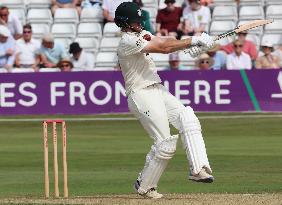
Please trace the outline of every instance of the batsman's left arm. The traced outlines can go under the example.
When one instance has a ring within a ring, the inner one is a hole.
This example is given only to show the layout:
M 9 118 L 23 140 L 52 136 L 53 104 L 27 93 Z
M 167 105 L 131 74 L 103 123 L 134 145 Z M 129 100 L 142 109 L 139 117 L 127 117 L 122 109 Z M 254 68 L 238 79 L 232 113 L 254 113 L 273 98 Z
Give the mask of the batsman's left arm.
M 184 39 L 180 40 L 178 40 L 174 38 L 163 38 L 155 36 L 153 36 L 147 45 L 142 50 L 143 53 L 165 53 L 165 54 L 180 50 L 182 50 L 190 46 L 192 42 L 191 38 Z

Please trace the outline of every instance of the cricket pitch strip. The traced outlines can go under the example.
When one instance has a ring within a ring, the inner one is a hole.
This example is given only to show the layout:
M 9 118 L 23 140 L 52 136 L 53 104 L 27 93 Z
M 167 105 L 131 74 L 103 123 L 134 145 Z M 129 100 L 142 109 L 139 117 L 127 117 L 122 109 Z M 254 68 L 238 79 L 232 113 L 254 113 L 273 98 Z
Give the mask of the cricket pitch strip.
M 0 199 L 0 204 L 65 204 L 78 204 L 109 205 L 113 204 L 118 205 L 152 205 L 150 204 L 159 205 L 188 205 L 186 204 L 193 205 L 254 205 L 252 204 L 261 205 L 282 205 L 282 193 L 274 193 L 252 194 L 214 194 L 210 193 L 204 194 L 192 194 L 164 194 L 164 198 L 156 200 L 149 199 L 145 199 L 134 194 L 126 195 L 100 195 L 80 197 L 71 197 L 68 199 L 59 198 L 61 199 L 40 199 L 31 197 L 29 198 L 18 197 L 14 198 Z

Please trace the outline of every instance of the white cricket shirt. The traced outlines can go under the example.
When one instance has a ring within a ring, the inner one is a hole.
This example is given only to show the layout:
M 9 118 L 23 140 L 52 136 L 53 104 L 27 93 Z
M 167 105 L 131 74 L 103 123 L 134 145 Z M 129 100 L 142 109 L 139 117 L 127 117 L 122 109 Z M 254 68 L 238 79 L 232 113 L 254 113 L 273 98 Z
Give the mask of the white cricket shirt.
M 122 32 L 122 37 L 120 41 L 119 46 L 117 51 L 119 63 L 121 68 L 125 83 L 126 91 L 127 96 L 130 93 L 146 87 L 153 84 L 162 82 L 158 74 L 157 75 L 157 70 L 153 61 L 150 55 L 142 52 L 141 51 L 149 42 L 142 37 L 147 34 L 153 37 L 151 33 L 144 30 L 140 33 L 130 32 Z

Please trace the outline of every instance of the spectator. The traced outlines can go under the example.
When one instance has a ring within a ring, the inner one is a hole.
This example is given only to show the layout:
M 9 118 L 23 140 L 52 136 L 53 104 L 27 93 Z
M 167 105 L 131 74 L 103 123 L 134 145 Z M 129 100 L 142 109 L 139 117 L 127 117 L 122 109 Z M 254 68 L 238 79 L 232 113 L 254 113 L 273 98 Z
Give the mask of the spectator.
M 58 62 L 62 60 L 68 58 L 68 56 L 64 46 L 59 42 L 55 42 L 53 37 L 52 34 L 46 34 L 42 39 L 42 43 L 40 49 L 39 48 L 39 53 L 42 65 L 42 67 L 52 68 L 53 67 L 57 67 Z
M 80 47 L 79 43 L 75 42 L 73 42 L 70 46 L 69 53 L 72 54 L 71 61 L 73 65 L 73 68 L 77 69 L 86 70 L 93 69 L 94 65 L 94 61 L 92 56 L 88 53 L 84 52 L 82 48 Z
M 248 33 L 249 32 L 245 31 L 237 34 L 238 40 L 239 38 L 241 42 L 242 40 L 243 46 L 242 51 L 246 53 L 250 56 L 252 61 L 256 60 L 257 56 L 257 51 L 256 46 L 252 41 L 246 40 L 246 37 Z M 228 55 L 229 54 L 235 51 L 234 50 L 233 43 L 230 43 L 226 45 L 221 47 L 221 50 L 225 51 Z
M 6 71 L 10 71 L 12 69 L 15 59 L 15 49 L 16 51 L 15 45 L 15 41 L 11 34 L 9 30 L 6 26 L 0 25 L 0 68 L 4 68 L 8 70 Z
M 274 51 L 273 44 L 269 41 L 266 40 L 261 43 L 261 50 L 263 53 L 263 55 L 257 58 L 256 62 L 255 63 L 255 67 L 258 69 L 266 69 L 279 68 L 280 66 L 280 61 L 279 57 L 276 56 L 271 53 Z
M 142 25 L 144 28 L 144 30 L 149 31 L 151 33 L 153 33 L 151 26 L 150 16 L 149 12 L 143 9 L 142 10 L 143 4 L 142 0 L 133 0 L 133 2 L 137 4 L 141 9 L 142 11 L 142 15 L 144 18 L 145 19 Z
M 77 0 L 51 0 L 52 5 L 51 10 L 53 15 L 54 15 L 57 8 L 75 8 L 77 11 L 80 16 L 81 10 L 81 6 L 80 8 L 79 3 L 81 1 Z
M 102 4 L 102 0 L 83 0 L 81 4 L 81 7 L 84 8 L 96 8 L 94 7 L 101 9 L 103 8 L 101 8 Z
M 188 0 L 190 4 L 186 6 L 183 11 L 183 22 L 180 28 L 179 28 L 182 33 L 182 35 L 198 35 L 202 33 L 203 32 L 207 32 L 208 30 L 208 26 L 211 20 L 211 13 L 209 8 L 201 5 L 199 0 Z
M 32 68 L 36 71 L 38 71 L 39 57 L 38 59 L 37 52 L 40 47 L 40 42 L 37 40 L 32 38 L 32 29 L 31 25 L 28 24 L 23 26 L 23 37 L 16 42 L 16 57 L 15 64 L 17 67 L 26 68 Z
M 22 25 L 18 17 L 9 13 L 9 11 L 8 7 L 2 6 L 4 7 L 0 7 L 0 24 L 7 26 L 15 40 L 17 40 L 22 37 Z
M 72 70 L 73 66 L 72 62 L 67 59 L 64 59 L 60 61 L 57 65 L 58 69 L 59 67 L 61 71 L 64 72 L 70 72 Z
M 247 53 L 243 52 L 243 41 L 239 39 L 238 39 L 233 42 L 234 52 L 228 55 L 227 56 L 227 61 L 226 66 L 228 70 L 241 69 L 250 69 L 252 68 L 252 64 L 250 56 Z
M 200 0 L 201 5 L 206 6 L 210 6 L 213 2 L 213 0 Z
M 211 5 L 213 2 L 213 0 L 200 0 L 200 4 L 204 6 L 211 6 Z M 188 6 L 187 5 L 189 6 L 189 4 L 188 0 L 185 0 L 184 2 L 184 6 Z
M 105 24 L 107 22 L 114 22 L 115 12 L 116 8 L 123 2 L 127 2 L 132 0 L 103 0 L 102 8 L 103 10 L 103 15 L 105 20 Z
M 282 67 L 282 45 L 280 45 L 280 47 L 272 53 L 280 59 L 280 65 L 279 63 L 281 69 Z
M 202 53 L 196 61 L 196 68 L 199 70 L 211 70 L 214 64 L 214 62 L 213 58 L 208 55 L 209 54 L 204 53 L 203 54 Z
M 221 70 L 226 68 L 226 54 L 223 52 L 218 50 L 220 50 L 220 46 L 219 44 L 215 44 L 215 46 L 211 49 L 207 51 L 207 54 L 211 57 L 212 57 L 214 61 L 213 70 Z
M 181 70 L 185 70 L 185 68 L 180 64 L 179 53 L 177 52 L 172 52 L 174 53 L 170 53 L 169 56 L 169 67 L 168 65 L 167 70 L 174 70 L 172 71 Z
M 175 6 L 175 0 L 165 0 L 166 7 L 163 9 L 159 10 L 157 15 L 156 22 L 157 23 L 156 34 L 158 36 L 172 36 L 176 37 L 177 35 L 177 31 L 180 23 L 180 19 L 182 15 L 182 8 L 178 7 Z

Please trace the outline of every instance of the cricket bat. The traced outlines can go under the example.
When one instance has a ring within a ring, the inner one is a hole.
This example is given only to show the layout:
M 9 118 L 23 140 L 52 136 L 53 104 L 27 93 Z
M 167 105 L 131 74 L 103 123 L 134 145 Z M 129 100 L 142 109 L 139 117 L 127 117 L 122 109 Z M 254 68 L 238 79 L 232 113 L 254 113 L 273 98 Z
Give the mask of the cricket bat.
M 234 35 L 241 32 L 245 31 L 261 26 L 268 24 L 273 22 L 273 19 L 269 19 L 265 20 L 254 20 L 243 24 L 238 26 L 235 28 L 231 30 L 218 35 L 214 37 L 214 41 L 216 41 L 226 37 Z M 184 50 L 184 53 L 188 53 L 188 51 L 186 51 L 190 48 Z
M 214 41 L 224 38 L 228 36 L 231 36 L 241 32 L 245 31 L 261 26 L 268 24 L 273 22 L 273 19 L 269 19 L 267 20 L 254 20 L 238 26 L 234 29 L 223 33 L 219 35 L 214 38 Z

